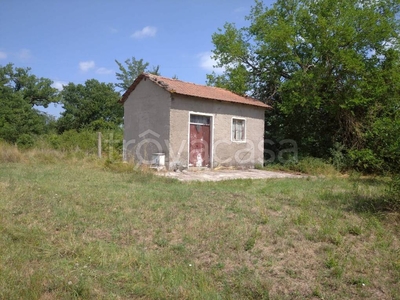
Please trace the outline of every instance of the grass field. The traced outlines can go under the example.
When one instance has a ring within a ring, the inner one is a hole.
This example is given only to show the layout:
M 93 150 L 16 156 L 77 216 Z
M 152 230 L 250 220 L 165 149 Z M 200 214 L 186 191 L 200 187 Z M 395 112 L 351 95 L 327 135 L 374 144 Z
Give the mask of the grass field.
M 246 180 L 183 183 L 155 176 L 148 172 L 106 170 L 103 163 L 86 159 L 32 160 L 0 164 L 0 299 L 307 299 L 400 299 L 400 219 L 397 213 L 379 211 L 373 204 L 382 196 L 384 185 L 377 179 L 344 178 L 336 177 L 297 179 Z

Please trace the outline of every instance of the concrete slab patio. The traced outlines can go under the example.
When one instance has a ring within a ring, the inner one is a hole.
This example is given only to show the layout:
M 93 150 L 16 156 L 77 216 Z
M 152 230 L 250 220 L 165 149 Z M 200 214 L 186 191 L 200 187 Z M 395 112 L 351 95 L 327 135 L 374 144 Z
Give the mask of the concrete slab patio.
M 157 172 L 156 174 L 160 176 L 164 176 L 168 177 L 175 178 L 181 181 L 217 181 L 239 179 L 257 179 L 280 178 L 303 178 L 308 176 L 306 176 L 274 171 L 269 171 L 253 169 L 241 170 L 233 170 L 230 169 L 226 170 L 212 170 L 190 171 L 185 170 L 181 172 Z

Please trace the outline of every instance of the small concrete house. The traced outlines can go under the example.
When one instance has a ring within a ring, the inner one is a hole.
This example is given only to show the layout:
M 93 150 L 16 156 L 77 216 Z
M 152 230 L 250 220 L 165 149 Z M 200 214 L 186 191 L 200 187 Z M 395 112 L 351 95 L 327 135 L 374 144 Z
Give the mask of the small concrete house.
M 264 119 L 265 111 L 269 106 L 255 99 L 240 96 L 224 89 L 199 85 L 154 75 L 142 73 L 123 95 L 120 101 L 124 106 L 124 159 L 140 163 L 157 164 L 164 166 L 169 170 L 185 167 L 197 167 L 214 168 L 218 166 L 238 166 L 250 168 L 263 163 L 264 143 Z

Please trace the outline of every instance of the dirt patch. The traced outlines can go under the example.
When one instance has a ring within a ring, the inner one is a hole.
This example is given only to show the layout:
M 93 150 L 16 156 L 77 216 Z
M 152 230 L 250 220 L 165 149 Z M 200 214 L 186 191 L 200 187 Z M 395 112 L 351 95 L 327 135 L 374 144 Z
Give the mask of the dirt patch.
M 176 172 L 157 172 L 156 174 L 160 176 L 175 178 L 181 181 L 220 181 L 224 180 L 245 179 L 257 179 L 280 178 L 303 178 L 308 176 L 306 176 L 274 171 L 269 171 L 253 169 L 246 170 L 212 170 L 190 171 L 185 170 Z

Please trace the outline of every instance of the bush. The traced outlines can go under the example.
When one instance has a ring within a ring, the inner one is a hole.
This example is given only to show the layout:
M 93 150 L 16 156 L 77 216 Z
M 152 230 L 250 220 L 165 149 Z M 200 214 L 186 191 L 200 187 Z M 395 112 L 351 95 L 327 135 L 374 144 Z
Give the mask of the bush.
M 51 148 L 56 149 L 58 149 L 57 150 L 61 148 L 61 136 L 56 134 L 53 134 L 46 136 L 46 140 L 48 144 L 49 144 Z
M 64 150 L 75 150 L 79 151 L 80 150 L 87 153 L 96 153 L 97 149 L 97 138 L 96 133 L 89 131 L 84 131 L 78 132 L 75 130 L 69 130 L 60 135 L 61 141 L 61 148 Z
M 47 147 L 53 149 L 70 152 L 82 152 L 84 155 L 89 154 L 97 154 L 97 145 L 98 133 L 94 131 L 86 130 L 83 131 L 69 130 L 61 134 L 51 134 L 43 136 L 41 139 L 42 149 Z M 102 131 L 102 151 L 103 155 L 107 155 L 109 160 L 118 161 L 122 160 L 123 142 L 123 133 L 122 129 L 115 129 L 117 130 Z
M 346 157 L 344 153 L 345 151 L 345 147 L 343 144 L 336 142 L 330 150 L 329 149 L 331 156 L 330 161 L 335 168 L 339 171 L 343 171 L 347 166 L 347 164 Z
M 34 137 L 29 134 L 23 134 L 19 136 L 16 143 L 17 144 L 19 148 L 24 149 L 32 148 L 34 146 L 35 142 L 35 141 Z
M 359 172 L 370 174 L 375 173 L 382 173 L 383 171 L 384 162 L 375 155 L 371 149 L 364 149 L 360 150 L 351 150 L 348 152 L 349 166 Z

